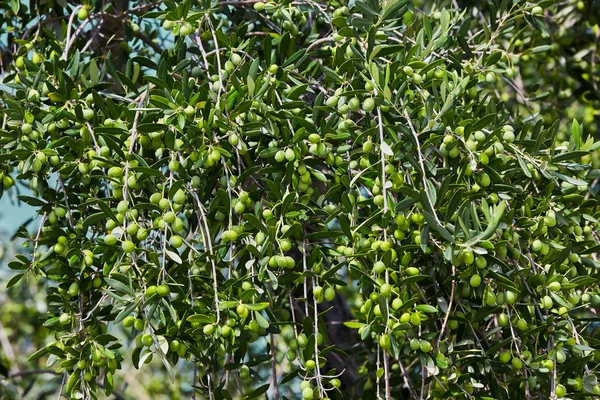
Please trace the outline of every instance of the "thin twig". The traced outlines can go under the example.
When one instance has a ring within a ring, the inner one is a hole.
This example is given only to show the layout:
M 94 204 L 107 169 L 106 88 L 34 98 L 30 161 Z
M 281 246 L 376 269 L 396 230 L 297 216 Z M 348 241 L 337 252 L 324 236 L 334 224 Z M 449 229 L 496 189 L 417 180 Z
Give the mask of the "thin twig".
M 398 359 L 398 363 L 401 371 L 403 379 L 407 388 L 411 394 L 411 396 L 415 399 L 419 398 L 417 394 L 414 390 L 412 382 L 411 382 L 405 367 L 404 366 L 402 360 Z
M 323 37 L 313 42 L 307 47 L 306 52 L 306 53 L 310 53 L 314 48 L 323 43 L 330 42 L 336 40 L 332 37 Z
M 65 43 L 66 43 L 65 48 L 64 50 L 61 58 L 65 61 L 67 60 L 67 56 L 72 42 L 70 39 L 72 26 L 73 28 L 74 19 L 79 10 L 79 9 L 83 7 L 84 6 L 80 5 L 75 7 L 70 16 L 67 31 Z
M 201 225 L 204 225 L 205 233 L 201 227 L 201 230 L 205 251 L 207 247 L 209 250 L 210 257 L 209 257 L 212 268 L 213 282 L 213 288 L 215 300 L 216 323 L 218 324 L 220 321 L 220 313 L 219 306 L 218 287 L 217 274 L 212 245 L 210 234 L 210 230 L 207 223 L 204 208 L 199 198 L 196 193 L 192 191 L 192 195 L 196 201 L 199 210 L 201 215 Z
M 34 240 L 34 245 L 31 264 L 29 271 L 34 267 L 37 256 L 37 250 L 39 245 L 39 241 L 42 231 L 45 220 L 46 220 L 47 212 L 44 212 L 41 219 L 36 236 Z
M 455 294 L 455 286 L 456 282 L 453 278 L 452 283 L 450 301 L 448 307 L 447 312 L 445 317 L 441 328 L 437 346 L 439 347 L 440 344 L 443 339 L 444 332 L 448 322 L 449 316 L 450 316 Z M 456 266 L 452 265 L 452 277 L 454 278 L 456 272 L 454 267 Z
M 272 371 L 273 393 L 273 399 L 278 400 L 279 398 L 279 393 L 277 379 L 277 364 L 275 346 L 275 342 L 273 333 L 270 333 L 270 338 L 272 362 Z
M 381 185 L 382 183 L 383 205 L 383 213 L 386 214 L 388 210 L 387 187 L 385 168 L 385 160 L 384 145 L 386 145 L 384 135 L 383 122 L 381 112 L 381 108 L 377 106 L 378 122 L 380 141 L 380 149 L 381 171 L 382 178 Z
M 216 53 L 217 61 L 217 69 L 219 80 L 219 87 L 217 93 L 217 98 L 216 105 L 217 109 L 220 109 L 220 100 L 221 94 L 224 89 L 222 69 L 221 61 L 219 52 Z M 218 42 L 215 30 L 210 19 L 208 19 L 209 29 L 210 27 L 215 48 L 219 48 Z
M 71 228 L 72 230 L 74 226 L 74 225 L 72 217 L 72 212 L 68 199 L 67 192 L 64 185 L 64 182 L 61 176 L 59 174 L 58 179 L 57 179 L 61 187 L 67 208 L 67 212 L 69 224 Z
M 418 157 L 419 165 L 421 169 L 423 184 L 423 190 L 429 203 L 435 219 L 438 224 L 442 225 L 438 218 L 437 214 L 435 211 L 435 206 L 430 196 L 427 183 L 427 179 L 426 170 L 424 165 L 424 161 L 418 135 L 416 131 L 408 113 L 401 99 L 400 100 L 402 109 L 406 120 L 410 128 L 410 130 L 414 138 L 417 149 L 417 153 Z

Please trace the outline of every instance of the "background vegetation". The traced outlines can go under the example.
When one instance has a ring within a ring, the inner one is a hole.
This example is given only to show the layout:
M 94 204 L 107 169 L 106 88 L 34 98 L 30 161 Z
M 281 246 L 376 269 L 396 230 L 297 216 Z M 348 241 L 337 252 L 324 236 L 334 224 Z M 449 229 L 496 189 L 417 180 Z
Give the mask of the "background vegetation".
M 600 163 L 598 138 L 600 7 L 597 2 L 449 1 L 368 0 L 347 2 L 281 1 L 88 2 L 10 0 L 0 3 L 0 198 L 35 209 L 23 226 L 2 232 L 0 312 L 0 397 L 5 398 L 305 398 L 578 398 L 600 396 L 596 373 L 600 359 L 598 336 L 598 202 Z

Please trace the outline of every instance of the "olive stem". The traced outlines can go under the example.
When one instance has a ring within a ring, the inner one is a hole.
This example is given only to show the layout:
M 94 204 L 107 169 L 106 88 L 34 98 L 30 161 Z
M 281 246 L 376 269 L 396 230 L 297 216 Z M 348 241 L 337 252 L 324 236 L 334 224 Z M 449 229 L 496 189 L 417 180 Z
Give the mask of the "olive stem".
M 57 180 L 61 187 L 62 191 L 68 211 L 67 216 L 68 214 L 68 219 L 70 228 L 73 229 L 74 227 L 72 216 L 71 208 L 69 203 L 67 194 L 62 177 L 61 177 L 59 173 Z
M 277 380 L 277 368 L 276 359 L 275 342 L 273 333 L 270 333 L 271 354 L 272 356 L 271 360 L 272 368 L 273 395 L 274 400 L 278 400 L 279 398 L 279 394 Z M 241 393 L 241 389 L 240 387 L 240 391 Z
M 306 49 L 306 53 L 310 53 L 314 48 L 323 43 L 334 41 L 333 37 L 324 37 L 315 41 Z
M 418 135 L 416 131 L 408 113 L 401 99 L 400 98 L 401 106 L 403 109 L 403 113 L 408 124 L 411 132 L 414 138 L 415 144 L 417 148 L 417 152 L 419 164 L 421 169 L 423 184 L 423 190 L 433 212 L 433 216 L 438 224 L 442 225 L 438 218 L 437 214 L 435 211 L 435 207 L 428 190 L 426 171 L 424 164 L 424 161 Z
M 319 333 L 318 328 L 318 321 L 319 323 L 318 314 L 317 299 L 313 295 L 313 308 L 314 318 L 313 322 L 314 332 L 314 346 L 315 362 L 316 380 L 320 398 L 323 398 L 324 391 L 321 379 L 319 360 L 318 337 Z M 312 279 L 312 287 L 316 285 L 314 276 Z
M 39 245 L 39 241 L 43 227 L 45 221 L 47 216 L 47 212 L 44 212 L 41 219 L 36 236 L 34 240 L 34 246 L 32 254 L 32 259 L 30 268 L 28 270 L 29 273 L 34 266 L 36 260 L 37 254 L 37 250 Z
M 219 300 L 218 293 L 218 286 L 216 268 L 213 255 L 213 250 L 211 241 L 210 236 L 210 231 L 207 224 L 206 217 L 203 206 L 199 198 L 196 193 L 192 191 L 191 193 L 195 200 L 198 206 L 198 210 L 200 211 L 200 218 L 201 224 L 199 225 L 204 225 L 205 232 L 201 227 L 200 229 L 204 247 L 204 249 L 208 248 L 210 257 L 209 257 L 212 269 L 213 281 L 213 288 L 215 300 L 216 323 L 218 324 L 220 320 Z M 195 250 L 192 246 L 191 248 Z
M 398 359 L 398 363 L 401 371 L 402 372 L 402 376 L 406 386 L 409 391 L 410 392 L 413 399 L 417 399 L 418 397 L 417 393 L 414 391 L 412 382 L 411 382 L 406 370 L 406 369 L 403 364 L 401 359 Z
M 221 92 L 224 90 L 223 83 L 222 69 L 220 56 L 220 52 L 216 51 L 217 63 L 217 69 L 219 80 L 219 87 L 217 93 L 217 98 L 216 105 L 217 109 L 220 109 L 220 104 Z M 219 47 L 217 38 L 215 30 L 212 24 L 212 21 L 208 18 L 208 22 L 210 30 L 211 30 L 212 36 L 214 43 L 215 48 L 218 49 Z
M 391 400 L 391 395 L 389 363 L 389 357 L 386 349 L 382 349 L 383 353 L 384 370 L 385 390 L 385 400 Z M 390 329 L 390 315 L 389 296 L 385 296 L 385 300 L 386 312 L 387 316 L 386 327 L 386 332 Z M 385 155 L 381 151 L 382 161 L 382 171 L 383 177 L 384 197 L 385 195 L 385 173 L 383 165 L 383 156 Z M 389 268 L 385 268 L 385 281 L 389 286 Z M 379 106 L 378 111 L 381 131 L 381 135 L 383 132 L 381 122 L 381 114 Z M 387 241 L 387 228 L 384 231 L 384 241 Z M 384 198 L 384 206 L 386 203 L 385 196 Z M 390 335 L 394 334 L 391 331 L 389 334 Z M 380 139 L 383 140 L 383 134 Z
M 66 61 L 68 52 L 71 45 L 71 32 L 74 20 L 79 10 L 79 9 L 83 7 L 83 5 L 79 5 L 74 8 L 70 16 L 67 30 L 66 39 L 66 45 L 61 58 L 65 61 Z
M 388 210 L 387 187 L 386 183 L 385 162 L 385 154 L 383 148 L 385 143 L 384 136 L 383 124 L 381 112 L 381 107 L 377 107 L 378 121 L 379 132 L 380 138 L 380 148 L 381 170 L 382 180 L 381 185 L 382 183 L 383 199 L 383 209 L 384 215 Z M 426 188 L 423 189 L 426 190 Z
M 381 399 L 380 392 L 380 379 L 378 371 L 379 371 L 380 367 L 380 351 L 381 349 L 379 343 L 377 343 L 376 350 L 377 355 L 376 366 L 376 395 L 377 399 Z
M 450 300 L 446 314 L 441 328 L 437 346 L 438 346 L 439 349 L 440 343 L 443 339 L 443 337 L 451 312 L 454 300 L 455 292 L 456 281 L 453 279 L 451 289 Z M 452 265 L 452 277 L 454 277 L 456 273 L 455 267 L 456 266 Z

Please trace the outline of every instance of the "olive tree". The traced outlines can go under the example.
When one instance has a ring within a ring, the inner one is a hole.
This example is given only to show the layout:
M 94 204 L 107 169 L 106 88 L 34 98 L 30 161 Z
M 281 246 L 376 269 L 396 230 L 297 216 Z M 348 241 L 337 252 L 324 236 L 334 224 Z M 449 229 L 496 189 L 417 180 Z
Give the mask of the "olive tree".
M 600 359 L 598 331 L 598 159 L 594 105 L 598 103 L 597 26 L 575 46 L 571 31 L 588 32 L 595 5 L 576 2 L 530 4 L 522 1 L 461 2 L 457 1 L 359 0 L 349 2 L 279 1 L 88 2 L 83 5 L 66 1 L 26 2 L 1 3 L 2 59 L 0 196 L 9 196 L 36 208 L 38 217 L 15 234 L 29 243 L 30 254 L 16 256 L 8 265 L 16 271 L 6 286 L 13 289 L 39 278 L 47 291 L 47 343 L 28 357 L 30 366 L 46 366 L 59 376 L 60 393 L 72 398 L 94 398 L 120 390 L 127 365 L 143 369 L 159 363 L 171 380 L 193 370 L 186 384 L 198 398 L 541 398 L 600 395 L 596 374 Z M 573 55 L 567 44 L 582 50 Z

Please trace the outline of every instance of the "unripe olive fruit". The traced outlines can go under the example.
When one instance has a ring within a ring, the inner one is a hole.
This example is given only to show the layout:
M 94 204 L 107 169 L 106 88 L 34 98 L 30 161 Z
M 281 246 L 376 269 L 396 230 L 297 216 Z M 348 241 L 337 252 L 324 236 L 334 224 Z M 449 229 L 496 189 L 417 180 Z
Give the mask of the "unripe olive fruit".
M 130 253 L 134 251 L 136 247 L 134 243 L 128 240 L 124 240 L 121 245 L 122 249 L 125 253 Z
M 179 33 L 182 36 L 186 36 L 192 33 L 193 32 L 193 28 L 192 25 L 188 22 L 184 22 L 180 28 Z
M 67 293 L 71 296 L 75 296 L 79 294 L 79 285 L 77 282 L 73 282 L 69 287 Z
M 367 113 L 369 113 L 374 110 L 375 106 L 375 101 L 371 98 L 366 98 L 363 102 L 363 110 Z
M 161 199 L 163 198 L 161 193 L 157 192 L 154 192 L 150 197 L 150 199 L 149 199 L 152 204 L 158 205 Z
M 144 346 L 149 347 L 154 343 L 154 342 L 153 338 L 151 334 L 144 334 L 142 337 L 142 342 Z
M 163 215 L 163 219 L 165 223 L 170 224 L 176 219 L 176 216 L 174 212 L 170 211 L 168 211 Z
M 81 7 L 78 12 L 77 16 L 79 20 L 84 20 L 88 18 L 88 16 L 89 16 L 87 7 Z
M 503 327 L 507 326 L 509 323 L 509 319 L 507 315 L 508 314 L 502 313 L 498 315 L 498 324 Z
M 140 318 L 136 318 L 134 322 L 134 329 L 135 329 L 140 332 L 144 330 L 144 321 Z
M 92 109 L 86 108 L 82 110 L 82 112 L 84 119 L 88 121 L 94 118 L 94 112 Z
M 285 160 L 285 152 L 282 150 L 280 150 L 276 152 L 274 157 L 277 162 L 283 162 L 281 161 Z
M 474 253 L 471 251 L 464 251 L 462 254 L 462 260 L 465 264 L 470 265 L 474 262 L 475 258 Z
M 123 173 L 123 169 L 120 167 L 114 166 L 108 169 L 108 176 L 112 178 L 118 178 L 122 177 Z
M 475 260 L 476 266 L 479 268 L 484 268 L 487 264 L 487 260 L 482 256 L 477 256 Z
M 139 228 L 136 234 L 136 239 L 140 241 L 142 241 L 146 239 L 148 237 L 149 233 L 145 228 Z
M 171 204 L 169 200 L 165 198 L 161 198 L 158 203 L 159 207 L 165 210 L 169 209 L 171 206 Z
M 145 295 L 146 297 L 150 297 L 156 294 L 158 289 L 156 285 L 151 285 L 146 288 Z
M 33 102 L 38 102 L 40 98 L 40 95 L 38 91 L 34 89 L 30 89 L 28 92 L 27 96 L 27 100 L 30 102 L 35 103 Z
M 513 357 L 511 361 L 512 366 L 516 369 L 522 369 L 523 367 L 523 365 L 522 360 L 516 357 Z
M 395 310 L 399 309 L 403 304 L 403 301 L 399 298 L 395 298 L 392 302 L 392 308 Z
M 25 64 L 24 58 L 23 56 L 19 56 L 15 61 L 15 66 L 19 69 L 20 69 L 24 68 Z
M 157 291 L 158 295 L 162 297 L 166 297 L 170 294 L 170 290 L 169 286 L 165 284 L 162 284 L 157 287 Z
M 180 346 L 180 342 L 178 340 L 174 340 L 169 343 L 169 348 L 172 352 L 176 352 L 179 350 Z
M 332 287 L 327 287 L 325 290 L 324 294 L 325 300 L 330 301 L 332 301 L 335 297 L 335 293 L 336 295 L 335 289 Z
M 505 351 L 500 355 L 499 360 L 500 362 L 505 364 L 511 361 L 512 355 L 510 351 Z
M 543 305 L 543 308 L 547 309 L 551 309 L 553 305 L 553 301 L 551 297 L 549 296 L 544 296 L 541 301 L 541 305 Z
M 420 349 L 420 341 L 417 339 L 415 338 L 411 339 L 411 340 L 409 345 L 412 350 L 415 351 Z
M 541 363 L 542 367 L 543 367 L 551 371 L 554 369 L 554 364 L 552 360 L 543 360 Z
M 496 296 L 494 292 L 490 289 L 486 292 L 485 299 L 485 301 L 488 306 L 492 306 L 496 305 Z
M 302 389 L 302 398 L 305 400 L 312 400 L 314 397 L 313 389 L 312 389 L 309 387 Z M 312 361 L 314 364 L 314 361 L 310 360 L 308 361 Z M 308 365 L 308 362 L 307 363 Z
M 189 105 L 186 107 L 185 107 L 183 111 L 185 115 L 189 118 L 191 118 L 193 117 L 195 113 L 195 109 L 193 106 Z
M 60 314 L 59 321 L 61 325 L 65 325 L 71 321 L 71 318 L 70 314 L 66 313 Z
M 135 318 L 132 316 L 127 316 L 123 321 L 123 326 L 126 328 L 134 327 L 133 326 L 135 322 Z
M 289 349 L 286 353 L 286 357 L 288 360 L 289 361 L 294 361 L 297 357 L 297 351 L 292 349 Z
M 564 349 L 561 348 L 556 351 L 556 358 L 557 362 L 562 364 L 563 363 L 565 362 L 567 357 L 565 352 Z
M 380 294 L 385 297 L 389 297 L 390 296 L 392 292 L 392 288 L 390 284 L 386 283 L 384 283 L 380 288 Z
M 208 324 L 203 327 L 203 333 L 207 335 L 211 335 L 214 333 L 215 327 L 213 324 Z
M 506 142 L 511 143 L 513 143 L 515 139 L 515 137 L 514 132 L 510 131 L 507 131 L 503 133 L 503 138 Z
M 421 321 L 421 318 L 419 314 L 418 313 L 414 313 L 410 315 L 410 322 L 413 326 L 417 326 L 420 325 Z
M 379 343 L 380 347 L 383 349 L 389 349 L 391 345 L 391 340 L 388 334 L 383 334 L 380 336 Z
M 473 275 L 472 275 L 469 281 L 470 286 L 475 288 L 480 286 L 481 282 L 481 277 L 479 274 L 475 274 Z
M 228 337 L 232 334 L 232 330 L 230 326 L 226 325 L 221 328 L 221 333 L 223 337 Z
M 180 248 L 183 244 L 183 241 L 181 237 L 177 235 L 172 235 L 170 239 L 170 242 L 172 246 L 176 248 Z
M 233 146 L 237 146 L 237 145 L 239 142 L 239 137 L 237 134 L 233 133 L 231 133 L 228 138 L 228 142 Z
M 482 173 L 479 177 L 479 182 L 483 187 L 487 187 L 491 184 L 491 180 L 488 174 L 486 173 Z
M 246 380 L 250 378 L 250 371 L 248 366 L 247 365 L 243 365 L 242 367 L 241 365 L 239 372 L 239 376 L 242 380 Z
M 507 304 L 511 305 L 515 303 L 517 299 L 517 294 L 511 291 L 507 291 L 506 294 L 506 300 Z
M 386 268 L 385 264 L 381 261 L 376 261 L 373 267 L 374 272 L 378 273 L 379 274 L 383 273 L 386 269 Z
M 236 308 L 236 313 L 237 313 L 239 317 L 243 318 L 247 316 L 248 315 L 248 311 L 247 307 L 243 304 L 239 304 Z

